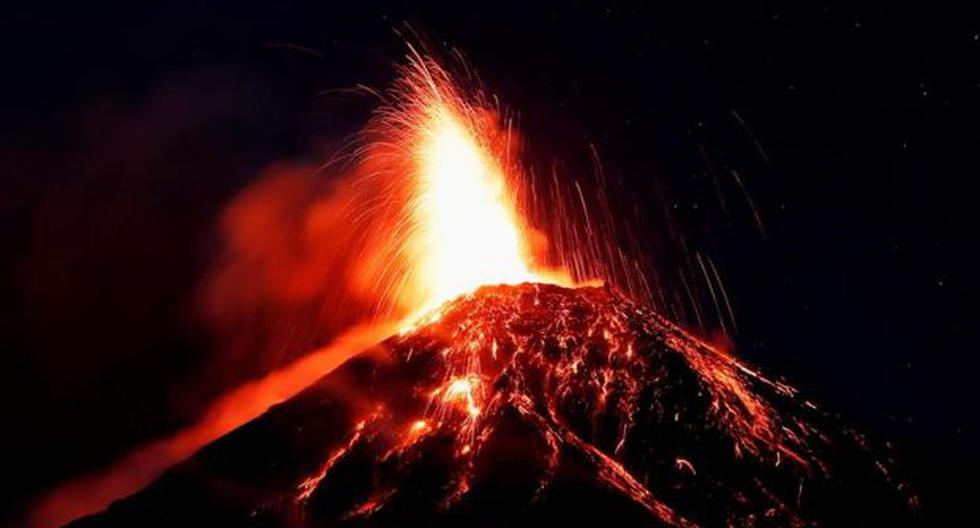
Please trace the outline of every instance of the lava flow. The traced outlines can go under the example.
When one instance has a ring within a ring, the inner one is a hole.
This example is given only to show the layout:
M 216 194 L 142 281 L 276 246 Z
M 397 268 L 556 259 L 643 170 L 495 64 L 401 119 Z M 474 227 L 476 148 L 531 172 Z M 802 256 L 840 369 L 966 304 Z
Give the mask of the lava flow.
M 853 524 L 875 519 L 903 519 L 904 508 L 883 464 L 866 455 L 861 438 L 840 432 L 787 385 L 767 379 L 723 351 L 708 346 L 615 287 L 621 278 L 593 272 L 616 267 L 596 262 L 596 230 L 581 238 L 559 226 L 532 227 L 527 212 L 532 196 L 516 158 L 514 132 L 479 92 L 464 94 L 449 74 L 431 61 L 414 56 L 385 105 L 362 135 L 350 176 L 302 222 L 341 240 L 295 252 L 316 255 L 312 262 L 343 262 L 343 269 L 323 274 L 373 304 L 375 321 L 400 322 L 401 332 L 335 369 L 303 370 L 310 388 L 294 396 L 295 389 L 263 404 L 283 403 L 210 444 L 139 493 L 77 524 L 81 526 L 179 525 L 327 526 L 539 525 L 543 523 L 621 520 L 633 526 L 796 526 Z M 862 493 L 845 493 L 840 482 L 860 484 Z M 542 231 L 559 240 L 557 255 Z M 279 264 L 278 255 L 265 255 L 259 262 Z M 605 286 L 583 285 L 591 279 L 606 282 Z

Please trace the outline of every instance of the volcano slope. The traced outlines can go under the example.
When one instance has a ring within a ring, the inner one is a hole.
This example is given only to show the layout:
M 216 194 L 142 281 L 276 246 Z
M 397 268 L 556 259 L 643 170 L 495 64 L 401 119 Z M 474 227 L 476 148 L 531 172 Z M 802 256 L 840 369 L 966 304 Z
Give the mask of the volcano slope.
M 910 507 L 915 499 L 890 474 L 890 462 L 879 458 L 862 435 L 841 427 L 783 383 L 769 380 L 727 354 L 703 344 L 657 314 L 601 286 L 571 289 L 541 284 L 486 287 L 448 303 L 418 323 L 331 372 L 303 392 L 201 450 L 142 491 L 72 525 L 79 527 L 136 526 L 523 526 L 611 524 L 626 526 L 889 526 L 917 524 Z

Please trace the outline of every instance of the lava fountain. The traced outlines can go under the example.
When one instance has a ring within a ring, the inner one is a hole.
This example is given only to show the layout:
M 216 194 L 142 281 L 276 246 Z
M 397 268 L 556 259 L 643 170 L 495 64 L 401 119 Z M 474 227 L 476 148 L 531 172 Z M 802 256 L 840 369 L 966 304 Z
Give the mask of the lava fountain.
M 431 308 L 485 284 L 503 283 L 512 284 L 536 279 L 528 267 L 523 228 L 515 211 L 506 178 L 494 159 L 480 146 L 475 135 L 445 102 L 437 101 L 424 110 L 423 122 L 420 128 L 420 143 L 416 152 L 419 165 L 417 194 L 411 205 L 412 213 L 418 224 L 417 233 L 409 242 L 418 259 L 419 272 L 416 286 L 424 291 L 424 297 L 429 299 L 426 308 Z
M 451 74 L 433 61 L 414 54 L 371 122 L 360 135 L 361 145 L 352 156 L 357 168 L 351 179 L 354 190 L 347 206 L 359 231 L 355 279 L 380 304 L 379 312 L 409 314 L 408 321 L 482 285 L 548 282 L 571 285 L 571 276 L 543 265 L 541 253 L 545 238 L 529 224 L 521 205 L 526 202 L 526 180 L 517 157 L 516 133 L 477 85 L 464 93 Z

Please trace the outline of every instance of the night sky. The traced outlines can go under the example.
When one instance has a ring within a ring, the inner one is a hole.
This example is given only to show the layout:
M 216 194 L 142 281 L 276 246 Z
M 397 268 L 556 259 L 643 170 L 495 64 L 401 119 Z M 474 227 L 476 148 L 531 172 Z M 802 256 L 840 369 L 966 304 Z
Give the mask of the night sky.
M 965 509 L 980 467 L 975 324 L 978 258 L 974 249 L 980 152 L 980 17 L 929 3 L 796 3 L 792 9 L 768 2 L 616 2 L 433 4 L 244 1 L 221 7 L 184 2 L 51 6 L 22 3 L 3 7 L 0 22 L 3 80 L 0 84 L 0 370 L 4 429 L 0 521 L 14 519 L 34 495 L 71 476 L 102 467 L 127 449 L 193 422 L 213 397 L 296 357 L 298 350 L 243 357 L 226 354 L 211 341 L 194 308 L 194 293 L 217 250 L 216 223 L 224 204 L 272 163 L 285 160 L 316 161 L 366 121 L 373 103 L 345 91 L 357 84 L 384 88 L 406 51 L 405 38 L 423 38 L 434 47 L 460 49 L 488 87 L 518 116 L 530 165 L 575 179 L 593 174 L 593 150 L 608 175 L 617 210 L 633 211 L 664 286 L 679 292 L 680 237 L 691 251 L 710 256 L 724 279 L 738 326 L 726 320 L 737 354 L 797 386 L 849 423 L 895 445 L 905 473 L 921 493 L 926 514 L 940 525 Z M 716 334 L 721 322 L 706 316 L 703 333 Z M 702 332 L 691 313 L 677 315 L 686 324 Z

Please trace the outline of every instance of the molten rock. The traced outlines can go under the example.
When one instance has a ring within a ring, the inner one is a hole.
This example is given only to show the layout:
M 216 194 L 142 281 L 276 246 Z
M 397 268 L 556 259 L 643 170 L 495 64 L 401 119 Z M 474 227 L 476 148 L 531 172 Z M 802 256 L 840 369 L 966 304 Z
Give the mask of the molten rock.
M 604 288 L 568 289 L 550 285 L 489 286 L 449 303 L 423 321 L 332 372 L 304 392 L 200 451 L 143 491 L 117 503 L 103 513 L 77 522 L 77 526 L 534 526 L 595 523 L 636 526 L 831 526 L 908 524 L 910 496 L 890 478 L 888 465 L 873 456 L 862 436 L 839 428 L 785 384 L 768 380 L 730 356 L 700 342 L 666 320 Z

